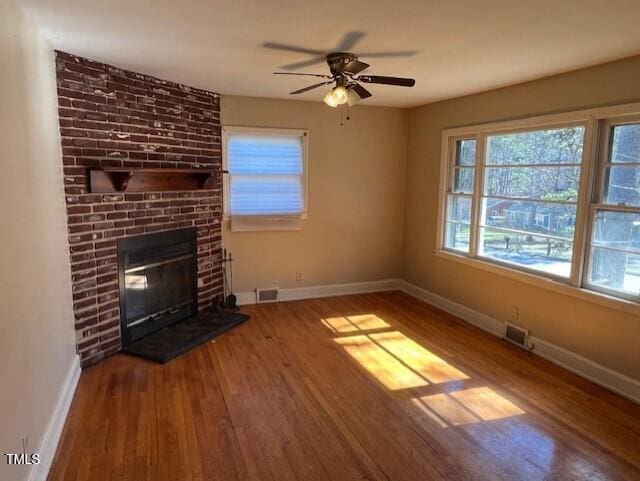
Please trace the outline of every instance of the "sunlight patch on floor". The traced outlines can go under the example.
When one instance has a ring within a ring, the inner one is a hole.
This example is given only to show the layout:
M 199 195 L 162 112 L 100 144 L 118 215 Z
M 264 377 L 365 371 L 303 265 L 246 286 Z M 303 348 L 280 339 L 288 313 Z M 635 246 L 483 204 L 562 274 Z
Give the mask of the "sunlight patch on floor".
M 480 420 L 452 398 L 446 392 L 413 399 L 412 401 L 421 411 L 433 419 L 437 419 L 440 426 L 445 427 L 448 425 L 458 426 L 459 425 L 474 423 Z
M 337 344 L 343 347 L 346 352 L 387 388 L 393 390 L 411 388 L 428 385 L 427 381 L 405 365 L 396 358 L 365 335 L 360 335 L 333 339 Z
M 523 410 L 488 387 L 479 387 L 448 393 L 457 401 L 478 416 L 483 420 L 489 421 L 526 413 Z
M 496 420 L 524 414 L 523 410 L 488 387 L 478 387 L 452 392 L 435 394 L 412 399 L 412 403 L 424 414 L 442 427 L 463 425 Z
M 387 322 L 374 314 L 335 317 L 322 319 L 323 324 L 337 334 L 356 334 L 335 339 L 350 355 L 389 389 L 401 389 L 470 379 L 468 376 L 399 331 L 385 330 L 391 327 Z
M 465 374 L 403 334 L 397 331 L 371 334 L 370 338 L 386 350 L 420 375 L 430 382 L 435 384 L 469 379 L 469 377 Z
M 322 319 L 324 325 L 337 333 L 348 333 L 353 332 L 389 328 L 390 326 L 386 321 L 373 314 L 365 314 L 363 315 L 348 316 L 342 317 L 337 317 Z

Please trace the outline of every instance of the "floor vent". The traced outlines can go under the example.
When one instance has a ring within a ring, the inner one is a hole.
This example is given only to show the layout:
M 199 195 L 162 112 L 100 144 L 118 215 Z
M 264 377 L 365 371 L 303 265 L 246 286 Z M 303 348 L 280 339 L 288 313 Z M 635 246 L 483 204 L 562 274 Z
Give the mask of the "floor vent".
M 257 288 L 256 291 L 256 299 L 257 303 L 261 303 L 276 302 L 278 301 L 278 288 L 271 288 L 261 289 Z
M 506 322 L 506 327 L 504 339 L 515 345 L 516 345 L 524 349 L 529 350 L 529 344 L 528 340 L 529 336 L 529 331 L 510 322 Z

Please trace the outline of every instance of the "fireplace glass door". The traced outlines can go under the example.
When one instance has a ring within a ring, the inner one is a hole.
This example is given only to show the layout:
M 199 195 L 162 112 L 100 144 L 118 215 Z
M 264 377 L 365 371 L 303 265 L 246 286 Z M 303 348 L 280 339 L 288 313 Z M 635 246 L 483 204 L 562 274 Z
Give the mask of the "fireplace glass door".
M 194 314 L 197 306 L 196 297 L 196 256 L 195 233 L 176 231 L 124 239 L 118 245 L 120 272 L 121 317 L 125 344 Z

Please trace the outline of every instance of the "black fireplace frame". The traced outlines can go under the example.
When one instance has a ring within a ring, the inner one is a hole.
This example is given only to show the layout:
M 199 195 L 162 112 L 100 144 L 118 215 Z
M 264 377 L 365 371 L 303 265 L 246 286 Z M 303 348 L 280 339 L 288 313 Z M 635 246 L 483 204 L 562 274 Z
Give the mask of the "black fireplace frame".
M 197 314 L 198 310 L 197 232 L 195 226 L 171 231 L 164 231 L 123 238 L 117 241 L 118 275 L 122 346 L 126 346 L 138 339 L 184 319 Z M 145 333 L 132 335 L 132 328 L 127 325 L 126 312 L 127 314 L 125 275 L 125 253 L 142 249 L 155 249 L 186 242 L 189 244 L 193 265 L 193 284 L 192 288 L 193 298 L 177 312 L 173 313 L 166 312 L 165 315 L 154 319 Z

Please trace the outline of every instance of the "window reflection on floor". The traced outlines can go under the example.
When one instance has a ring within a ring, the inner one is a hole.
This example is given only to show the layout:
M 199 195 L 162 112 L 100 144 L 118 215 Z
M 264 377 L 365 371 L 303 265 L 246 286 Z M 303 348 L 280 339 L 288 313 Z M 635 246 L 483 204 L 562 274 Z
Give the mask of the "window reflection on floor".
M 449 425 L 455 426 L 478 422 L 478 418 L 458 403 L 446 393 L 441 393 L 412 399 L 413 404 L 421 411 L 443 428 Z
M 463 373 L 400 332 L 396 331 L 382 333 L 372 334 L 369 337 L 380 346 L 430 382 L 435 384 L 468 379 L 470 378 Z
M 335 342 L 340 346 L 371 375 L 387 389 L 395 390 L 423 388 L 428 391 L 424 395 L 412 397 L 411 403 L 440 427 L 459 426 L 502 419 L 526 413 L 521 408 L 486 386 L 474 387 L 465 386 L 465 381 L 470 381 L 470 377 L 398 330 L 394 330 L 392 325 L 375 314 L 355 315 L 322 319 L 323 324 L 335 334 Z
M 479 387 L 450 393 L 451 396 L 483 420 L 488 421 L 517 415 L 524 414 L 523 410 L 488 387 Z
M 424 396 L 411 400 L 420 410 L 431 418 L 438 420 L 438 424 L 444 427 L 448 425 L 455 426 L 486 421 L 501 419 L 526 413 L 523 410 L 488 387 L 479 387 L 463 390 Z
M 542 473 L 552 473 L 557 459 L 556 447 L 553 439 L 526 417 L 526 411 L 503 395 L 463 372 L 429 350 L 412 338 L 396 329 L 393 324 L 375 314 L 361 314 L 321 319 L 324 326 L 330 330 L 336 343 L 369 374 L 385 388 L 395 392 L 415 409 L 416 421 L 449 430 L 462 431 L 487 453 L 495 459 L 505 463 L 505 473 L 514 479 L 532 479 L 528 463 L 533 462 Z M 595 479 L 607 479 L 588 459 L 578 456 L 572 462 L 571 479 L 585 481 Z M 527 462 L 520 462 L 518 458 L 526 458 Z
M 387 388 L 393 390 L 410 388 L 427 385 L 427 383 L 422 377 L 406 366 L 398 359 L 385 350 L 365 335 L 351 336 L 338 338 L 334 341 L 344 348 L 346 352 Z
M 382 319 L 373 314 L 366 314 L 364 315 L 357 315 L 345 317 L 341 317 L 327 318 L 322 320 L 323 324 L 337 333 L 344 333 L 388 328 L 391 326 Z
M 468 376 L 399 331 L 391 330 L 391 325 L 375 314 L 363 314 L 357 315 L 327 318 L 322 320 L 323 324 L 337 335 L 358 333 L 354 335 L 337 337 L 335 341 L 379 381 L 390 389 L 401 389 L 468 379 Z

